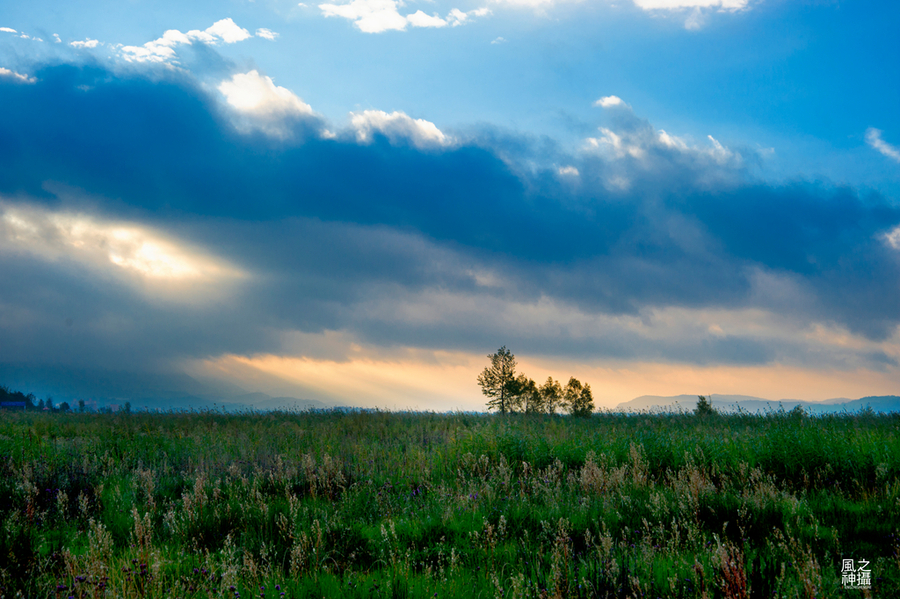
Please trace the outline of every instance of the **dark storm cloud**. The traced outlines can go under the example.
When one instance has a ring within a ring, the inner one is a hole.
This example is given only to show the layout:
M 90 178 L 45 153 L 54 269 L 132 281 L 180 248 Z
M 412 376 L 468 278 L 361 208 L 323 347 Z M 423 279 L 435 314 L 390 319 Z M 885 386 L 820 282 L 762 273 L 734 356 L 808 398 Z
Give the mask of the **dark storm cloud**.
M 371 144 L 360 144 L 347 133 L 330 140 L 319 135 L 325 124 L 311 115 L 282 124 L 293 132 L 283 140 L 236 131 L 226 104 L 186 75 L 157 73 L 152 77 L 117 74 L 96 66 L 60 65 L 37 70 L 34 85 L 0 85 L 0 194 L 54 210 L 79 209 L 152 225 L 202 245 L 253 275 L 239 292 L 220 302 L 200 307 L 149 301 L 134 289 L 101 280 L 72 266 L 13 255 L 0 256 L 0 273 L 6 282 L 0 305 L 7 315 L 28 313 L 28 319 L 0 320 L 0 360 L 113 363 L 123 366 L 221 354 L 278 351 L 281 330 L 348 329 L 374 343 L 474 349 L 495 345 L 499 330 L 489 320 L 476 327 L 451 322 L 399 324 L 368 316 L 367 303 L 405 297 L 433 289 L 502 301 L 533 301 L 546 296 L 589 313 L 638 314 L 646 308 L 768 308 L 754 274 L 764 271 L 790 281 L 805 297 L 804 303 L 780 307 L 796 317 L 838 323 L 877 339 L 891 333 L 900 318 L 896 289 L 900 274 L 897 252 L 882 237 L 900 222 L 898 204 L 878 195 L 811 182 L 774 186 L 752 181 L 745 166 L 754 159 L 714 146 L 709 152 L 671 142 L 625 108 L 608 111 L 608 152 L 566 155 L 551 140 L 532 140 L 492 132 L 448 148 L 424 150 L 377 135 Z M 651 342 L 636 335 L 584 340 L 530 334 L 524 322 L 517 340 L 544 353 L 732 363 L 765 363 L 780 353 L 757 340 L 736 338 Z M 497 273 L 501 281 L 487 285 L 477 279 L 482 270 Z M 580 173 L 572 179 L 556 168 L 574 165 Z
M 40 83 L 33 86 L 4 86 L 0 91 L 7 115 L 2 127 L 4 169 L 0 177 L 2 192 L 40 194 L 45 181 L 60 181 L 111 199 L 121 199 L 125 205 L 156 213 L 164 211 L 257 220 L 301 216 L 368 224 L 381 224 L 420 232 L 432 238 L 528 258 L 567 260 L 573 255 L 589 255 L 603 247 L 629 209 L 606 209 L 604 222 L 584 222 L 556 210 L 556 202 L 539 196 L 526 198 L 521 182 L 499 158 L 482 148 L 466 146 L 445 152 L 423 152 L 411 146 L 397 147 L 380 137 L 371 145 L 306 137 L 304 142 L 290 148 L 259 135 L 239 135 L 228 126 L 219 104 L 185 81 L 150 82 L 140 78 L 120 80 L 103 71 L 64 66 L 37 72 Z M 295 125 L 312 129 L 317 125 L 310 120 Z

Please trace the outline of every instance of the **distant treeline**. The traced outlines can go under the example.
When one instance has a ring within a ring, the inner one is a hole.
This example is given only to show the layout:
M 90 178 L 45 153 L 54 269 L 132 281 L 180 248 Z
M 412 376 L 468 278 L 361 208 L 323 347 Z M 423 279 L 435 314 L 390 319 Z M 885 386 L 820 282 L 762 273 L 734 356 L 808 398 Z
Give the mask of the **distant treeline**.
M 7 410 L 66 412 L 77 411 L 82 413 L 94 411 L 91 407 L 86 404 L 85 400 L 78 400 L 77 405 L 73 407 L 66 400 L 55 405 L 53 399 L 50 395 L 45 399 L 39 399 L 32 393 L 26 394 L 20 391 L 12 391 L 8 387 L 0 385 L 0 408 Z M 131 411 L 131 404 L 127 401 L 122 408 L 126 413 Z M 104 407 L 99 409 L 100 412 L 111 412 L 112 408 Z

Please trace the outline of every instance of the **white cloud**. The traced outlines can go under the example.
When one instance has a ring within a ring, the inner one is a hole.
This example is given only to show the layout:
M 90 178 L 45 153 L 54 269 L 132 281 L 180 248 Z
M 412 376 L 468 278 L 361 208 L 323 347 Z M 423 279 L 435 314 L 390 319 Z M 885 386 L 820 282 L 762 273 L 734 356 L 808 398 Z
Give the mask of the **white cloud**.
M 259 37 L 270 40 L 275 40 L 279 35 L 279 34 L 270 30 L 266 28 L 260 28 L 256 30 L 256 36 Z
M 162 37 L 152 42 L 148 42 L 148 44 L 154 44 L 166 47 L 173 47 L 179 44 L 191 44 L 191 37 L 179 31 L 180 30 L 167 30 Z
M 722 165 L 732 160 L 737 155 L 732 151 L 725 147 L 711 135 L 707 136 L 713 146 L 713 149 L 706 152 Z
M 684 25 L 686 30 L 695 31 L 700 30 L 705 25 L 706 19 L 704 13 L 699 7 L 695 7 L 686 19 Z
M 62 43 L 62 41 L 60 37 L 57 33 L 54 33 L 53 36 L 56 43 Z
M 361 143 L 370 143 L 375 133 L 379 133 L 387 137 L 393 144 L 403 140 L 407 140 L 420 149 L 447 146 L 453 144 L 452 140 L 437 128 L 433 123 L 423 119 L 413 119 L 404 113 L 395 111 L 389 114 L 385 112 L 376 110 L 368 110 L 358 113 L 351 113 L 351 125 L 356 131 L 357 140 Z
M 600 127 L 598 136 L 585 139 L 585 151 L 604 156 L 602 178 L 607 188 L 613 191 L 627 191 L 637 183 L 646 185 L 655 180 L 654 176 L 647 177 L 648 173 L 677 171 L 694 176 L 694 184 L 704 186 L 733 182 L 739 179 L 745 165 L 744 157 L 738 152 L 727 147 L 711 135 L 707 136 L 707 143 L 698 143 L 655 128 L 648 122 L 635 116 L 631 108 L 617 98 L 613 102 L 610 96 L 597 101 L 615 106 L 609 127 Z
M 191 44 L 191 38 L 185 34 L 177 30 L 167 30 L 161 38 L 147 43 L 140 47 L 126 46 L 122 48 L 126 60 L 130 61 L 145 62 L 163 62 L 172 58 L 175 56 L 174 47 L 179 44 Z
M 6 32 L 15 34 L 18 33 L 16 30 L 8 27 L 0 27 L 0 32 Z
M 227 102 L 238 111 L 268 118 L 301 115 L 311 115 L 313 112 L 310 106 L 289 90 L 280 86 L 276 86 L 271 78 L 260 74 L 255 69 L 243 74 L 235 74 L 228 80 L 222 81 L 217 88 L 225 97 Z
M 900 149 L 888 143 L 881 139 L 882 131 L 874 128 L 869 128 L 866 132 L 865 138 L 867 143 L 882 154 L 900 163 Z
M 125 60 L 132 62 L 164 62 L 175 56 L 174 50 L 170 47 L 149 42 L 142 47 L 128 46 L 124 46 L 122 50 Z
M 680 10 L 692 8 L 717 8 L 721 10 L 737 11 L 747 7 L 749 0 L 633 0 L 636 6 L 644 10 Z
M 885 240 L 892 248 L 896 250 L 900 250 L 900 225 L 884 236 Z
M 462 11 L 457 8 L 453 8 L 448 15 L 448 20 L 452 22 L 454 27 L 463 24 L 468 18 L 468 14 Z
M 665 11 L 682 13 L 689 11 L 684 23 L 685 28 L 692 31 L 696 31 L 702 28 L 706 23 L 707 15 L 710 11 L 725 12 L 736 12 L 748 8 L 749 0 L 633 0 L 636 6 L 646 11 L 652 11 L 656 12 Z
M 563 167 L 558 167 L 557 171 L 560 176 L 571 176 L 578 177 L 580 174 L 577 168 L 573 166 L 565 166 Z
M 669 148 L 683 150 L 687 150 L 688 148 L 687 144 L 680 138 L 676 136 L 668 134 L 665 130 L 659 130 L 658 137 L 660 143 Z
M 497 2 L 502 2 L 516 6 L 528 7 L 540 10 L 553 5 L 558 1 L 556 0 L 493 0 Z
M 415 13 L 407 16 L 407 20 L 412 26 L 417 27 L 428 28 L 426 27 L 438 28 L 446 26 L 448 22 L 436 15 L 430 16 L 420 10 Z
M 614 95 L 603 97 L 594 102 L 593 106 L 597 107 L 608 108 L 618 106 L 622 106 L 626 105 L 622 99 Z
M 208 28 L 205 32 L 220 39 L 226 43 L 230 44 L 248 39 L 251 35 L 247 30 L 242 28 L 235 24 L 231 18 L 228 18 L 218 21 Z
M 618 159 L 629 157 L 642 161 L 648 157 L 648 152 L 654 149 L 659 148 L 697 156 L 704 156 L 720 165 L 737 164 L 743 162 L 740 154 L 724 146 L 711 135 L 706 136 L 713 147 L 705 147 L 688 144 L 684 139 L 670 134 L 663 130 L 652 132 L 643 129 L 635 130 L 628 130 L 617 132 L 605 127 L 599 127 L 602 136 L 586 138 L 588 149 L 596 148 L 610 152 Z
M 33 83 L 37 80 L 33 77 L 30 77 L 2 67 L 0 67 L 0 78 L 8 78 L 12 79 L 17 82 L 22 83 Z
M 204 31 L 196 30 L 191 30 L 186 33 L 174 29 L 166 31 L 162 37 L 139 46 L 125 46 L 121 49 L 125 60 L 132 62 L 165 62 L 173 59 L 176 55 L 174 48 L 179 45 L 190 45 L 195 41 L 211 45 L 221 42 L 229 44 L 247 39 L 252 36 L 248 31 L 235 24 L 231 18 L 226 18 L 218 21 Z
M 407 23 L 407 19 L 399 14 L 397 1 L 392 0 L 354 0 L 348 4 L 337 5 L 333 4 L 320 4 L 319 7 L 326 17 L 338 16 L 351 20 L 362 31 L 368 33 L 378 33 L 390 30 L 405 30 Z
M 429 15 L 421 10 L 406 16 L 400 14 L 398 9 L 404 3 L 393 0 L 354 0 L 346 4 L 320 4 L 319 8 L 326 17 L 338 16 L 350 20 L 362 31 L 368 33 L 379 33 L 391 30 L 404 31 L 408 25 L 421 28 L 439 28 L 451 24 L 455 26 L 462 24 L 471 17 L 478 17 L 490 14 L 490 10 L 486 7 L 464 12 L 456 8 L 452 9 L 446 18 L 442 18 L 438 15 Z
M 77 48 L 96 48 L 99 44 L 98 40 L 87 39 L 83 41 L 75 41 L 70 43 L 70 46 Z
M 506 43 L 507 41 L 505 38 L 501 37 L 496 37 L 491 43 L 492 45 L 496 45 Z
M 452 9 L 448 14 L 447 19 L 454 27 L 461 25 L 468 21 L 472 17 L 480 17 L 490 15 L 491 13 L 490 9 L 486 7 L 481 7 L 483 8 L 476 9 L 466 12 L 464 12 L 456 8 Z
M 587 142 L 589 146 L 595 148 L 612 150 L 613 154 L 616 158 L 622 158 L 630 156 L 639 160 L 644 158 L 647 151 L 642 139 L 633 139 L 631 135 L 626 134 L 622 135 L 618 134 L 610 129 L 602 127 L 598 129 L 603 135 L 598 138 L 587 138 Z

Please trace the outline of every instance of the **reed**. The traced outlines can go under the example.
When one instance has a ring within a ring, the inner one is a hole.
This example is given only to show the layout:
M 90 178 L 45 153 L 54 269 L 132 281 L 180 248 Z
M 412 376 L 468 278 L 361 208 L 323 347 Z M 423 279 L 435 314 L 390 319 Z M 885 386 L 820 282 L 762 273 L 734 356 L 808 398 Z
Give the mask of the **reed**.
M 725 416 L 596 414 L 588 419 L 553 416 L 362 412 L 284 412 L 229 414 L 210 411 L 187 413 L 74 414 L 3 413 L 0 422 L 0 592 L 1 597 L 320 597 L 823 597 L 864 595 L 840 588 L 842 558 L 867 559 L 872 575 L 871 596 L 900 596 L 900 416 L 867 413 L 817 417 L 782 412 Z

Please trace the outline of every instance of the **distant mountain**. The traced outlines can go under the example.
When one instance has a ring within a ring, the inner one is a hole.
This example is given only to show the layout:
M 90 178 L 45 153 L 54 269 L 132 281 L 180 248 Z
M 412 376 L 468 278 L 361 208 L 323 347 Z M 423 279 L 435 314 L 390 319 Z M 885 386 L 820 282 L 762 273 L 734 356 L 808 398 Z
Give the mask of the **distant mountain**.
M 188 410 L 219 409 L 230 412 L 244 410 L 291 410 L 326 409 L 332 406 L 317 400 L 288 397 L 273 397 L 264 393 L 251 393 L 236 385 L 210 380 L 202 380 L 183 374 L 161 373 L 139 373 L 107 370 L 58 367 L 33 367 L 22 365 L 0 364 L 0 385 L 8 386 L 11 390 L 34 394 L 41 399 L 52 396 L 56 405 L 64 401 L 73 406 L 83 399 L 91 410 L 106 406 L 116 409 L 130 403 L 132 410 Z
M 900 412 L 900 396 L 870 396 L 855 400 L 844 398 L 837 398 L 816 402 L 790 399 L 772 400 L 749 396 L 713 394 L 709 396 L 715 409 L 724 413 L 735 412 L 739 409 L 752 413 L 783 410 L 788 411 L 799 405 L 810 414 L 820 414 L 845 412 L 857 412 L 870 406 L 873 411 L 882 413 Z M 662 412 L 693 411 L 697 403 L 698 395 L 658 396 L 645 395 L 619 404 L 617 410 L 634 412 L 639 411 Z

